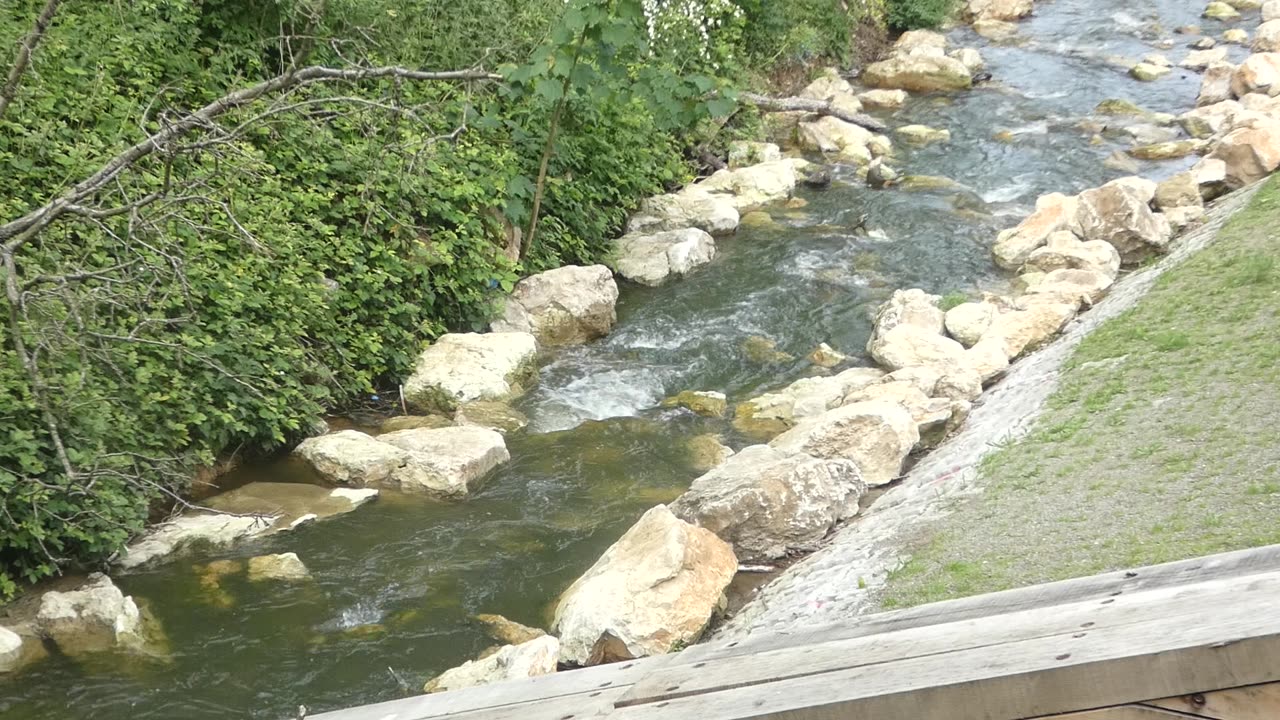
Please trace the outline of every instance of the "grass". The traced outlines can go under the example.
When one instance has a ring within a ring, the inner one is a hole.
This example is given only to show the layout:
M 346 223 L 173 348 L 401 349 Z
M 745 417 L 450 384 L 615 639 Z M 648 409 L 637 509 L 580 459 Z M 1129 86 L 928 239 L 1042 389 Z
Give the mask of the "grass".
M 917 538 L 912 559 L 892 575 L 880 600 L 885 608 L 900 607 L 1248 547 L 1280 542 L 1280 298 L 1280 233 L 1274 230 L 1280 217 L 1280 181 L 1273 179 L 1233 218 L 1210 246 L 1163 275 L 1147 297 L 1085 338 L 1065 366 L 1060 383 L 1028 437 L 1000 444 L 979 466 L 984 493 L 959 505 L 925 537 Z
M 969 302 L 969 297 L 966 293 L 959 291 L 952 291 L 943 295 L 940 300 L 938 307 L 944 312 L 964 303 Z

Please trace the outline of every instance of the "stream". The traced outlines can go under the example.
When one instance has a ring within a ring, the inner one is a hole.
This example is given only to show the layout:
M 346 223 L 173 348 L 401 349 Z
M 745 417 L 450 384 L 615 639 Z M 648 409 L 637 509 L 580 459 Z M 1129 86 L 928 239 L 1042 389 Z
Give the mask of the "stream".
M 513 458 L 465 502 L 444 503 L 390 493 L 355 512 L 298 530 L 114 577 L 124 591 L 147 603 L 164 626 L 171 652 L 163 661 L 110 657 L 78 662 L 54 657 L 0 683 L 0 716 L 7 720 L 91 718 L 95 720 L 293 718 L 299 703 L 316 712 L 417 694 L 425 680 L 494 644 L 467 619 L 475 613 L 498 613 L 532 626 L 547 627 L 555 600 L 645 509 L 676 498 L 698 474 L 685 442 L 697 434 L 716 433 L 736 449 L 750 443 L 725 422 L 657 408 L 662 398 L 683 390 L 720 390 L 736 403 L 816 371 L 804 358 L 820 341 L 862 359 L 873 309 L 896 288 L 919 287 L 935 293 L 1001 291 L 1010 279 L 992 265 L 989 248 L 999 230 L 1017 223 L 1047 191 L 1077 192 L 1126 173 L 1104 168 L 1103 158 L 1132 144 L 1128 137 L 1107 132 L 1099 144 L 1079 124 L 1103 98 L 1127 98 L 1152 111 L 1179 113 L 1193 107 L 1200 75 L 1180 68 L 1154 83 L 1139 83 L 1109 59 L 1164 52 L 1176 63 L 1194 38 L 1171 32 L 1177 26 L 1202 23 L 1215 36 L 1225 26 L 1198 18 L 1202 4 L 1163 0 L 1048 0 L 1018 26 L 1022 44 L 990 45 L 964 26 L 949 33 L 952 46 L 978 47 L 995 79 L 966 93 L 912 96 L 905 108 L 883 117 L 896 126 L 915 122 L 951 130 L 951 142 L 915 148 L 895 139 L 895 167 L 904 174 L 946 175 L 964 186 L 924 191 L 867 189 L 849 167 L 837 167 L 830 189 L 798 191 L 809 204 L 800 209 L 767 208 L 775 221 L 719 240 L 716 260 L 688 277 L 659 288 L 623 287 L 616 330 L 599 342 L 558 351 L 544 362 L 539 385 L 516 405 L 532 419 L 529 429 L 506 439 Z M 199 563 L 291 550 L 303 558 L 315 581 L 294 586 L 227 579 L 221 596 L 200 585 Z M 288 459 L 238 470 L 236 480 L 308 481 L 308 469 Z M 757 363 L 742 349 L 752 335 L 767 338 L 791 358 Z M 1141 174 L 1158 180 L 1192 164 L 1192 159 L 1141 164 Z M 1172 37 L 1178 45 L 1163 51 L 1148 43 Z M 1233 61 L 1247 51 L 1232 45 Z M 869 232 L 855 231 L 864 215 Z

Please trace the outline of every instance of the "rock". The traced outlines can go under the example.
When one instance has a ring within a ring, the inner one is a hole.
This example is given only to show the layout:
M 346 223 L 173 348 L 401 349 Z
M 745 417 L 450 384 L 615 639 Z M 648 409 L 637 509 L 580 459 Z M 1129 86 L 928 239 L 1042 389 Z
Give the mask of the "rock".
M 1001 342 L 1003 354 L 1006 358 L 1014 358 L 1037 348 L 1057 335 L 1065 325 L 1075 314 L 1076 306 L 1054 302 L 1037 302 L 1020 309 L 998 315 L 983 338 L 970 352 L 994 338 Z
M 976 49 L 970 48 L 961 48 L 948 53 L 948 56 L 958 60 L 970 71 L 971 75 L 975 75 L 985 68 L 985 62 L 981 55 Z
M 1265 23 L 1276 19 L 1280 19 L 1280 0 L 1268 0 L 1261 5 L 1261 18 Z
M 183 515 L 154 527 L 141 539 L 129 545 L 115 560 L 115 564 L 125 569 L 131 569 L 170 555 L 180 550 L 194 545 L 213 546 L 227 546 L 238 540 L 267 532 L 276 523 L 276 517 L 271 515 L 237 517 L 229 515 L 198 513 Z
M 1255 10 L 1260 8 L 1262 4 L 1262 0 L 1223 0 L 1228 4 L 1239 11 Z
M 1210 49 L 1197 50 L 1189 53 L 1179 64 L 1182 67 L 1198 71 L 1203 71 L 1210 65 L 1216 62 L 1227 62 L 1227 48 L 1215 48 Z
M 1003 338 L 991 333 L 966 351 L 962 364 L 976 372 L 980 377 L 983 384 L 989 383 L 1004 373 L 1010 364 L 1010 357 L 1005 350 L 1007 344 Z
M 444 496 L 461 496 L 467 494 L 482 478 L 499 465 L 508 462 L 510 457 L 501 434 L 486 428 L 471 426 L 434 429 L 420 429 L 400 431 L 379 436 L 379 441 L 404 451 L 406 459 L 402 469 L 383 482 L 407 491 L 423 491 Z
M 1201 206 L 1203 202 L 1195 176 L 1190 170 L 1177 174 L 1160 183 L 1157 187 L 1154 199 L 1156 207 L 1163 211 L 1170 208 L 1186 206 Z
M 908 142 L 915 144 L 927 144 L 937 142 L 950 142 L 950 130 L 933 128 L 923 125 L 906 125 L 897 128 L 894 132 Z
M 393 432 L 399 430 L 426 428 L 432 429 L 453 426 L 453 420 L 440 415 L 405 415 L 388 418 L 381 423 L 379 429 L 381 433 Z
M 777 559 L 793 552 L 814 550 L 836 524 L 858 512 L 858 499 L 867 491 L 856 466 L 851 460 L 815 458 L 804 454 L 787 453 L 766 445 L 755 445 L 742 450 L 724 464 L 695 480 L 687 492 L 671 505 L 671 512 L 683 520 L 711 531 L 731 545 L 739 561 L 750 562 Z
M 872 157 L 871 152 L 867 145 L 873 134 L 865 129 L 831 116 L 824 116 L 813 121 L 801 123 L 799 127 L 800 141 L 803 148 L 837 156 L 842 161 L 857 164 L 868 164 Z
M 662 407 L 683 407 L 700 416 L 715 418 L 720 418 L 725 416 L 727 412 L 727 399 L 724 393 L 713 391 L 683 391 L 678 394 L 663 400 Z
M 579 578 L 562 595 L 556 607 L 552 630 L 562 642 L 562 659 L 570 664 L 589 665 L 666 653 L 697 640 L 709 622 L 738 566 L 731 547 L 712 532 L 681 521 L 664 505 L 650 509 Z
M 961 344 L 939 333 L 914 325 L 900 325 L 872 339 L 874 340 L 868 351 L 876 361 L 891 371 L 916 365 L 954 362 L 963 356 L 964 348 Z
M 998 42 L 1010 39 L 1017 34 L 1017 24 L 1005 21 L 984 19 L 986 20 L 979 20 L 973 23 L 973 28 L 976 34 L 990 41 Z
M 714 434 L 704 434 L 691 437 L 685 443 L 689 458 L 690 466 L 696 471 L 705 473 L 727 461 L 735 453 L 732 449 L 722 443 L 720 437 Z
M 869 187 L 878 189 L 886 187 L 894 183 L 898 178 L 898 172 L 884 163 L 882 158 L 877 157 L 871 161 L 867 169 L 867 176 L 866 180 Z
M 237 515 L 253 515 L 275 518 L 273 522 L 254 534 L 281 532 L 292 529 L 303 521 L 316 521 L 348 513 L 378 497 L 379 490 L 366 488 L 340 488 L 332 489 L 309 484 L 282 482 L 253 482 L 206 499 L 203 504 L 214 510 Z M 200 538 L 203 543 L 218 544 L 215 538 Z
M 394 485 L 408 459 L 402 450 L 356 430 L 345 430 L 304 440 L 293 452 L 309 463 L 319 475 L 329 482 L 360 487 L 386 484 Z M 415 430 L 399 432 L 419 432 Z
M 924 54 L 935 54 L 945 51 L 947 44 L 947 39 L 942 33 L 921 29 L 904 32 L 893 45 L 892 49 L 895 54 L 909 55 Z
M 724 195 L 740 213 L 771 203 L 786 200 L 794 190 L 802 174 L 811 164 L 800 158 L 788 158 L 778 161 L 761 163 L 732 170 L 720 170 L 696 186 L 704 191 Z
M 1232 99 L 1232 80 L 1236 71 L 1236 65 L 1226 62 L 1210 63 L 1206 68 L 1203 75 L 1196 103 L 1199 108 Z
M 1129 73 L 1132 77 L 1138 80 L 1147 82 L 1156 80 L 1166 75 L 1171 71 L 1169 67 L 1164 65 L 1160 65 L 1144 62 L 1140 62 L 1130 68 Z
M 1249 38 L 1247 32 L 1242 29 L 1236 28 L 1231 28 L 1223 32 L 1222 37 L 1223 41 L 1230 44 L 1238 44 L 1242 45 L 1248 42 Z
M 629 234 L 615 241 L 616 271 L 626 279 L 645 285 L 654 286 L 660 285 L 672 276 L 680 277 L 714 259 L 716 248 L 713 238 L 703 230 L 694 227 L 648 234 Z
M 1261 93 L 1249 93 L 1238 100 L 1241 111 L 1233 120 L 1239 120 L 1238 125 L 1249 125 L 1254 124 L 1261 119 L 1258 115 L 1275 117 L 1280 114 L 1280 97 L 1274 97 Z
M 1217 41 L 1213 37 L 1202 37 L 1192 43 L 1190 47 L 1197 50 L 1207 50 L 1213 48 L 1217 45 Z
M 977 368 L 965 364 L 954 368 L 941 376 L 936 385 L 932 395 L 936 397 L 946 398 L 955 401 L 974 401 L 981 397 L 983 377 Z M 956 408 L 953 404 L 951 422 L 955 421 L 954 413 Z
M 929 294 L 920 289 L 907 289 L 895 290 L 891 297 L 879 306 L 873 319 L 873 331 L 867 345 L 868 353 L 879 337 L 896 327 L 904 324 L 917 326 L 932 333 L 939 334 L 943 331 L 944 313 L 938 306 L 941 296 Z
M 728 163 L 731 170 L 760 163 L 780 161 L 782 156 L 779 146 L 773 143 L 744 141 L 734 141 L 729 145 L 728 156 Z
M 1115 247 L 1124 263 L 1137 263 L 1155 254 L 1165 252 L 1171 236 L 1171 229 L 1167 221 L 1160 215 L 1152 212 L 1148 205 L 1154 194 L 1154 183 L 1143 181 L 1151 186 L 1149 190 L 1139 182 L 1123 178 L 1080 193 L 1077 220 L 1081 228 L 1080 236 L 1086 240 L 1104 240 Z
M 1222 21 L 1230 21 L 1239 19 L 1240 13 L 1233 7 L 1225 2 L 1220 2 L 1216 0 L 1207 4 L 1202 14 L 1203 17 Z
M 906 456 L 920 440 L 917 422 L 906 408 L 892 402 L 874 401 L 852 403 L 800 421 L 795 427 L 774 439 L 769 445 L 785 452 L 804 453 L 817 458 L 852 460 L 861 472 L 863 481 L 869 486 L 884 485 L 900 475 Z
M 1177 139 L 1179 134 L 1175 128 L 1159 126 L 1153 123 L 1139 123 L 1122 127 L 1121 132 L 1132 137 L 1136 144 L 1155 144 L 1167 142 Z
M 500 682 L 530 678 L 555 672 L 559 661 L 560 643 L 556 638 L 545 635 L 520 644 L 502 646 L 497 652 L 480 659 L 470 661 L 449 670 L 426 683 L 423 689 L 425 693 L 435 693 L 474 687 Z
M 1236 68 L 1231 79 L 1231 92 L 1237 97 L 1242 97 L 1250 93 L 1258 92 L 1273 96 L 1280 93 L 1280 53 L 1270 52 L 1252 54 Z
M 985 20 L 1011 21 L 1030 15 L 1032 11 L 1032 0 L 968 0 L 964 8 L 964 20 L 971 22 Z
M 524 393 L 536 378 L 537 342 L 532 334 L 521 332 L 494 332 L 485 334 L 469 333 L 450 333 L 442 336 L 420 354 L 412 373 L 403 386 L 404 398 L 411 406 L 450 413 L 461 403 L 479 400 L 510 400 Z
M 1158 53 L 1151 53 L 1143 57 L 1142 62 L 1149 64 L 1167 68 L 1172 67 L 1172 63 L 1165 55 Z
M 1057 193 L 1051 193 L 1037 198 L 1035 211 L 1015 227 L 1000 233 L 992 250 L 996 263 L 1004 268 L 1017 271 L 1024 264 L 1032 252 L 1046 243 L 1049 236 L 1056 231 L 1075 230 L 1079 204 L 1078 198 Z
M 968 187 L 952 179 L 940 176 L 922 175 L 907 175 L 897 184 L 900 189 L 906 191 L 952 191 L 960 193 L 972 191 Z
M 803 378 L 778 391 L 765 394 L 739 404 L 736 408 L 733 423 L 735 428 L 754 438 L 766 438 L 781 433 L 801 419 L 818 415 L 838 406 L 849 392 L 879 381 L 886 374 L 877 368 L 855 367 L 829 377 Z
M 783 363 L 793 361 L 794 357 L 788 353 L 778 350 L 776 341 L 762 336 L 754 335 L 745 339 L 742 344 L 742 349 L 747 358 L 755 363 L 764 365 L 776 363 Z
M 832 368 L 846 361 L 849 357 L 831 348 L 827 343 L 822 343 L 806 357 L 807 359 L 815 365 L 825 368 Z
M 1106 157 L 1102 162 L 1102 166 L 1111 170 L 1117 170 L 1124 173 L 1135 173 L 1142 169 L 1138 166 L 1138 162 L 1124 153 L 1117 150 Z
M 681 192 L 653 197 L 644 201 L 636 214 L 631 217 L 627 225 L 627 233 L 643 235 L 671 231 L 683 231 L 689 228 L 695 228 L 713 235 L 726 235 L 735 231 L 739 223 L 739 213 L 734 204 L 724 197 L 708 193 L 694 184 Z
M 1178 119 L 1180 124 L 1187 133 L 1193 137 L 1202 139 L 1211 137 L 1230 130 L 1235 119 L 1243 110 L 1242 105 L 1234 100 L 1225 100 L 1220 102 L 1196 108 L 1181 115 Z
M 66 592 L 50 591 L 42 596 L 36 619 L 36 628 L 40 635 L 54 642 L 63 654 L 70 656 L 113 650 L 143 650 L 146 644 L 146 631 L 140 611 L 132 598 L 123 594 L 106 575 L 95 573 L 90 575 L 87 583 L 75 590 Z
M 518 623 L 498 614 L 478 614 L 472 618 L 483 627 L 485 634 L 494 640 L 504 645 L 517 645 L 546 636 L 545 631 Z
M 506 303 L 503 318 L 492 325 L 495 333 L 511 332 L 532 334 L 538 342 L 547 345 L 566 345 L 583 343 L 608 334 L 616 321 L 617 286 L 609 269 L 603 265 L 582 266 L 568 265 L 524 278 L 517 283 Z
M 772 225 L 774 224 L 773 218 L 766 212 L 757 210 L 749 212 L 742 216 L 741 222 L 741 226 L 746 227 L 760 227 Z
M 1201 159 L 1189 170 L 1195 178 L 1200 190 L 1201 196 L 1206 202 L 1228 192 L 1226 163 L 1222 160 L 1210 157 Z
M 253 582 L 272 581 L 292 582 L 310 579 L 310 573 L 295 552 L 275 554 L 253 557 L 248 560 L 247 571 L 248 579 Z
M 23 662 L 24 652 L 23 648 L 24 642 L 21 636 L 5 627 L 0 627 L 0 674 L 15 671 Z
M 993 304 L 986 302 L 967 302 L 956 306 L 947 311 L 945 317 L 945 325 L 947 333 L 965 347 L 971 347 L 979 341 L 990 325 L 998 310 Z
M 826 68 L 821 76 L 800 91 L 800 97 L 828 102 L 835 108 L 851 113 L 856 113 L 862 111 L 862 106 L 859 100 L 855 97 L 853 87 L 833 68 Z
M 898 54 L 866 67 L 862 77 L 863 82 L 872 87 L 924 92 L 967 89 L 972 86 L 972 74 L 962 61 L 944 55 Z
M 1081 241 L 1073 234 L 1065 231 L 1051 234 L 1046 246 L 1038 249 L 1030 255 L 1023 269 L 1044 273 L 1048 273 L 1060 269 L 1075 269 L 1099 272 L 1113 279 L 1117 276 L 1121 262 L 1118 251 L 1108 242 L 1098 240 L 1086 242 Z
M 1155 161 L 1179 158 L 1198 152 L 1203 148 L 1203 143 L 1197 140 L 1180 140 L 1141 146 L 1129 149 L 1128 153 L 1132 156 L 1142 160 Z
M 824 189 L 830 186 L 832 179 L 832 174 L 829 167 L 811 163 L 799 171 L 800 182 L 805 186 L 816 189 Z M 787 201 L 786 205 L 791 206 L 797 201 L 807 204 L 803 199 L 793 197 Z
M 529 417 L 505 403 L 493 401 L 476 401 L 460 405 L 455 413 L 454 421 L 457 426 L 471 426 L 491 429 L 504 434 L 518 432 L 529 425 Z
M 908 98 L 908 93 L 898 89 L 871 89 L 856 95 L 861 103 L 868 108 L 895 109 L 902 107 Z
M 1060 300 L 1064 303 L 1078 307 L 1083 303 L 1090 306 L 1101 300 L 1114 281 L 1114 275 L 1109 275 L 1095 270 L 1079 269 L 1058 269 L 1048 272 L 1040 282 L 1027 290 L 1027 295 L 1040 295 L 1049 296 Z
M 951 401 L 947 398 L 931 398 L 914 383 L 905 379 L 871 385 L 848 395 L 844 398 L 844 404 L 848 405 L 866 402 L 888 402 L 901 406 L 909 412 L 916 424 L 922 446 L 929 447 L 934 444 L 933 440 L 940 440 L 945 426 L 951 415 Z M 931 441 L 924 441 L 927 436 Z
M 1094 112 L 1101 115 L 1124 117 L 1147 117 L 1150 113 L 1127 99 L 1110 98 L 1102 101 L 1095 108 Z
M 1280 165 L 1280 120 L 1270 120 L 1252 127 L 1241 127 L 1228 133 L 1208 157 L 1225 162 L 1226 185 L 1233 189 L 1266 177 Z
M 914 388 L 927 397 L 934 395 L 936 387 L 945 372 L 941 367 L 927 365 L 904 368 L 887 374 L 876 383 L 860 388 L 853 389 L 846 395 L 841 404 L 848 404 L 850 398 L 864 389 L 882 385 L 895 385 L 904 383 Z
M 1205 210 L 1203 206 L 1182 206 L 1170 208 L 1164 212 L 1174 230 L 1177 231 L 1189 225 L 1197 223 L 1204 219 L 1205 215 Z

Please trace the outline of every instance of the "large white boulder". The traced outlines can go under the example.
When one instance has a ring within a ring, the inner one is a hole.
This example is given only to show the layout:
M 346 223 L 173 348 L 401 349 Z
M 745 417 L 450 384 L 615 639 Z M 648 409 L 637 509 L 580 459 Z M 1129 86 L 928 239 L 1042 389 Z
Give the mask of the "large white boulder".
M 22 662 L 24 652 L 23 648 L 24 642 L 21 636 L 7 628 L 0 627 L 0 673 L 10 672 L 18 668 Z
M 1048 273 L 1061 269 L 1070 269 L 1095 271 L 1114 279 L 1119 271 L 1121 261 L 1119 253 L 1111 243 L 1099 240 L 1084 242 L 1070 232 L 1063 231 L 1051 234 L 1044 246 L 1034 251 L 1029 255 L 1022 272 L 1039 272 Z
M 510 457 L 501 433 L 488 428 L 476 426 L 460 426 L 447 428 L 402 430 L 378 436 L 377 440 L 406 452 L 405 465 L 389 480 L 402 489 L 455 497 L 465 495 L 483 478 L 496 467 L 509 461 Z
M 942 332 L 944 327 L 944 312 L 937 306 L 941 300 L 940 296 L 929 294 L 919 288 L 895 290 L 891 296 L 877 308 L 873 321 L 873 330 L 867 346 L 869 352 L 882 336 L 900 325 L 911 325 L 936 334 Z
M 565 345 L 586 342 L 607 334 L 616 322 L 616 307 L 618 288 L 611 271 L 604 265 L 581 266 L 569 265 L 527 277 L 517 283 L 506 303 L 503 318 L 493 323 L 494 332 L 518 332 L 531 334 L 543 345 Z
M 739 225 L 740 217 L 735 205 L 726 198 L 706 192 L 697 185 L 692 185 L 680 192 L 652 197 L 644 201 L 639 210 L 628 220 L 627 231 L 632 234 L 651 234 L 659 232 L 696 228 L 713 235 L 723 235 L 733 233 Z
M 509 400 L 523 394 L 536 378 L 538 348 L 535 336 L 524 332 L 495 332 L 486 334 L 468 333 L 452 333 L 443 335 L 421 353 L 410 376 L 403 385 L 404 397 L 409 404 L 428 410 L 452 412 L 459 404 L 477 400 Z
M 619 275 L 631 281 L 650 286 L 660 285 L 672 276 L 680 277 L 709 262 L 714 258 L 716 250 L 715 242 L 710 234 L 696 227 L 648 234 L 636 233 L 626 235 L 615 241 L 616 269 Z
M 313 469 L 327 481 L 338 484 L 359 487 L 386 485 L 396 486 L 408 460 L 406 453 L 401 449 L 356 430 L 344 430 L 337 432 L 305 439 L 293 452 L 311 465 Z
M 799 379 L 781 390 L 761 395 L 736 405 L 733 424 L 740 431 L 754 438 L 767 439 L 786 430 L 802 418 L 815 416 L 839 406 L 844 396 L 853 390 L 881 380 L 885 373 L 877 368 L 855 367 L 833 375 Z
M 766 162 L 731 170 L 725 169 L 718 171 L 696 186 L 705 191 L 722 195 L 741 212 L 790 198 L 800 178 L 799 172 L 811 164 L 807 161 L 797 158 L 788 158 L 771 162 Z
M 948 334 L 965 347 L 970 347 L 977 343 L 990 325 L 994 317 L 998 312 L 998 307 L 991 302 L 963 302 L 945 312 L 945 327 Z
M 973 353 L 981 347 L 989 349 L 988 343 L 997 343 L 1006 359 L 1012 359 L 1037 348 L 1055 337 L 1076 314 L 1077 305 L 1059 302 L 1052 298 L 1041 300 L 1027 300 L 1022 308 L 999 314 L 981 341 L 968 352 Z M 969 363 L 975 364 L 972 356 Z
M 1250 93 L 1258 92 L 1273 96 L 1280 94 L 1280 52 L 1264 52 L 1250 55 L 1233 72 L 1230 83 L 1231 92 L 1237 97 L 1242 97 Z
M 918 365 L 952 364 L 959 361 L 964 355 L 964 347 L 958 342 L 936 331 L 909 324 L 902 324 L 894 327 L 886 333 L 876 335 L 868 349 L 872 357 L 882 366 L 891 371 Z
M 832 116 L 823 116 L 815 120 L 799 123 L 798 132 L 801 148 L 835 156 L 836 161 L 862 165 L 870 162 L 873 154 L 869 146 L 875 134 L 861 127 Z
M 1268 120 L 1233 130 L 1225 135 L 1208 158 L 1221 161 L 1225 164 L 1226 186 L 1237 188 L 1265 177 L 1280 166 L 1280 121 Z
M 902 379 L 878 383 L 856 391 L 846 396 L 843 402 L 847 405 L 858 403 L 882 401 L 899 405 L 908 411 L 916 423 L 920 437 L 938 437 L 952 416 L 952 407 L 950 398 L 933 398 L 915 382 L 909 379 Z
M 480 686 L 503 681 L 523 679 L 549 674 L 556 671 L 560 653 L 560 643 L 555 637 L 545 635 L 519 644 L 503 646 L 495 652 L 479 659 L 469 661 L 460 666 L 450 669 L 425 684 L 423 692 L 434 693 Z
M 90 576 L 86 584 L 73 591 L 49 591 L 42 596 L 36 619 L 36 628 L 41 635 L 54 642 L 63 654 L 71 656 L 113 650 L 142 650 L 146 644 L 146 631 L 141 613 L 133 598 L 123 594 L 106 575 L 96 573 Z
M 886 484 L 900 475 L 903 463 L 920 438 L 917 423 L 908 410 L 897 404 L 885 401 L 853 403 L 801 421 L 796 426 L 774 439 L 769 445 L 786 452 L 803 453 L 819 458 L 852 460 L 861 472 L 863 481 L 871 487 Z
M 1203 139 L 1209 138 L 1224 133 L 1232 128 L 1236 117 L 1242 113 L 1244 109 L 1240 103 L 1235 100 L 1222 100 L 1222 101 L 1198 107 L 1179 116 L 1179 123 L 1186 132 L 1193 137 Z
M 1067 196 L 1060 193 L 1051 193 L 1037 199 L 1035 211 L 1015 227 L 1001 232 L 992 250 L 996 263 L 1004 268 L 1015 271 L 1021 268 L 1033 251 L 1044 245 L 1052 234 L 1061 231 L 1073 231 L 1076 227 L 1078 200 L 1075 196 Z
M 854 91 L 853 87 L 833 68 L 826 68 L 820 76 L 799 92 L 799 97 L 829 102 L 838 109 L 852 113 L 856 113 L 862 111 L 862 106 Z
M 1122 178 L 1080 193 L 1077 217 L 1081 237 L 1086 241 L 1099 240 L 1106 241 L 1115 247 L 1124 263 L 1136 263 L 1166 251 L 1172 235 L 1172 229 L 1165 217 L 1152 211 L 1149 205 L 1153 198 L 1156 186 L 1154 182 L 1139 179 Z
M 1011 21 L 1030 15 L 1033 9 L 1032 0 L 968 0 L 964 10 L 965 19 L 970 22 L 985 20 Z
M 895 46 L 894 52 L 887 59 L 868 65 L 860 79 L 870 87 L 925 92 L 967 89 L 972 86 L 972 75 L 970 69 L 959 59 L 947 56 L 945 52 L 945 38 L 939 43 L 935 37 L 915 36 L 907 32 Z
M 866 491 L 857 466 L 851 460 L 815 458 L 802 453 L 787 453 L 766 445 L 754 445 L 741 450 L 721 465 L 695 480 L 687 492 L 672 504 L 670 509 L 677 517 L 711 531 L 730 544 L 740 562 L 775 559 L 796 551 L 812 551 L 837 523 L 857 513 L 859 499 Z
M 1196 103 L 1197 106 L 1206 106 L 1232 99 L 1232 80 L 1237 69 L 1235 65 L 1228 62 L 1211 62 L 1204 70 Z
M 590 665 L 666 653 L 698 639 L 718 607 L 724 591 L 737 571 L 737 561 L 730 546 L 710 531 L 680 520 L 664 505 L 651 508 L 578 579 L 564 592 L 557 605 L 551 631 L 560 638 L 562 660 L 573 664 Z

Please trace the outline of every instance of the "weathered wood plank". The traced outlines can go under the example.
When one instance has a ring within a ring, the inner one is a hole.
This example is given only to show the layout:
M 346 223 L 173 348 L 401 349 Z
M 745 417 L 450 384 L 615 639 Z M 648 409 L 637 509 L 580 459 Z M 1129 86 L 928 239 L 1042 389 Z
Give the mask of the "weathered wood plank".
M 851 618 L 846 622 L 816 626 L 799 632 L 780 634 L 762 634 L 739 641 L 706 643 L 694 646 L 680 653 L 685 661 L 692 662 L 790 646 L 802 646 L 829 640 L 864 636 L 890 631 L 1002 614 L 1016 611 L 1064 604 L 1095 597 L 1104 597 L 1241 575 L 1280 570 L 1280 544 L 1189 559 L 1130 570 L 1113 572 L 935 603 L 906 609 Z
M 638 681 L 624 696 L 619 705 L 629 705 L 788 679 L 891 661 L 1088 630 L 1095 633 L 1123 625 L 1177 617 L 1195 623 L 1207 608 L 1248 601 L 1252 597 L 1280 597 L 1280 572 L 1231 578 L 1181 587 L 1165 587 L 1149 591 L 987 617 L 826 642 L 688 663 L 681 656 Z
M 1252 597 L 1189 621 L 1186 617 L 1165 618 L 1111 628 L 1104 632 L 1079 632 L 879 664 L 620 708 L 608 716 L 611 720 L 668 720 L 675 717 L 703 720 L 848 720 L 852 718 L 908 718 L 912 720 L 1014 720 L 1130 703 L 1136 698 L 1169 697 L 1208 687 L 1234 687 L 1280 680 L 1280 597 Z
M 1175 710 L 1217 720 L 1280 720 L 1280 682 L 1261 685 L 1189 694 L 1147 702 L 1149 705 Z
M 556 720 L 570 713 L 581 718 L 577 703 L 592 704 L 602 697 L 608 698 L 609 707 L 642 675 L 670 661 L 674 656 L 668 655 L 649 659 L 562 672 L 549 675 L 436 694 L 411 697 L 311 716 L 308 720 L 427 720 L 443 717 L 470 717 L 462 713 L 485 711 L 494 712 L 510 707 L 524 708 L 524 713 L 543 704 L 563 710 Z M 511 717 L 529 720 L 517 714 Z
M 1035 720 L 1190 720 L 1188 715 L 1150 707 L 1142 705 L 1123 705 L 1080 712 L 1034 719 Z

